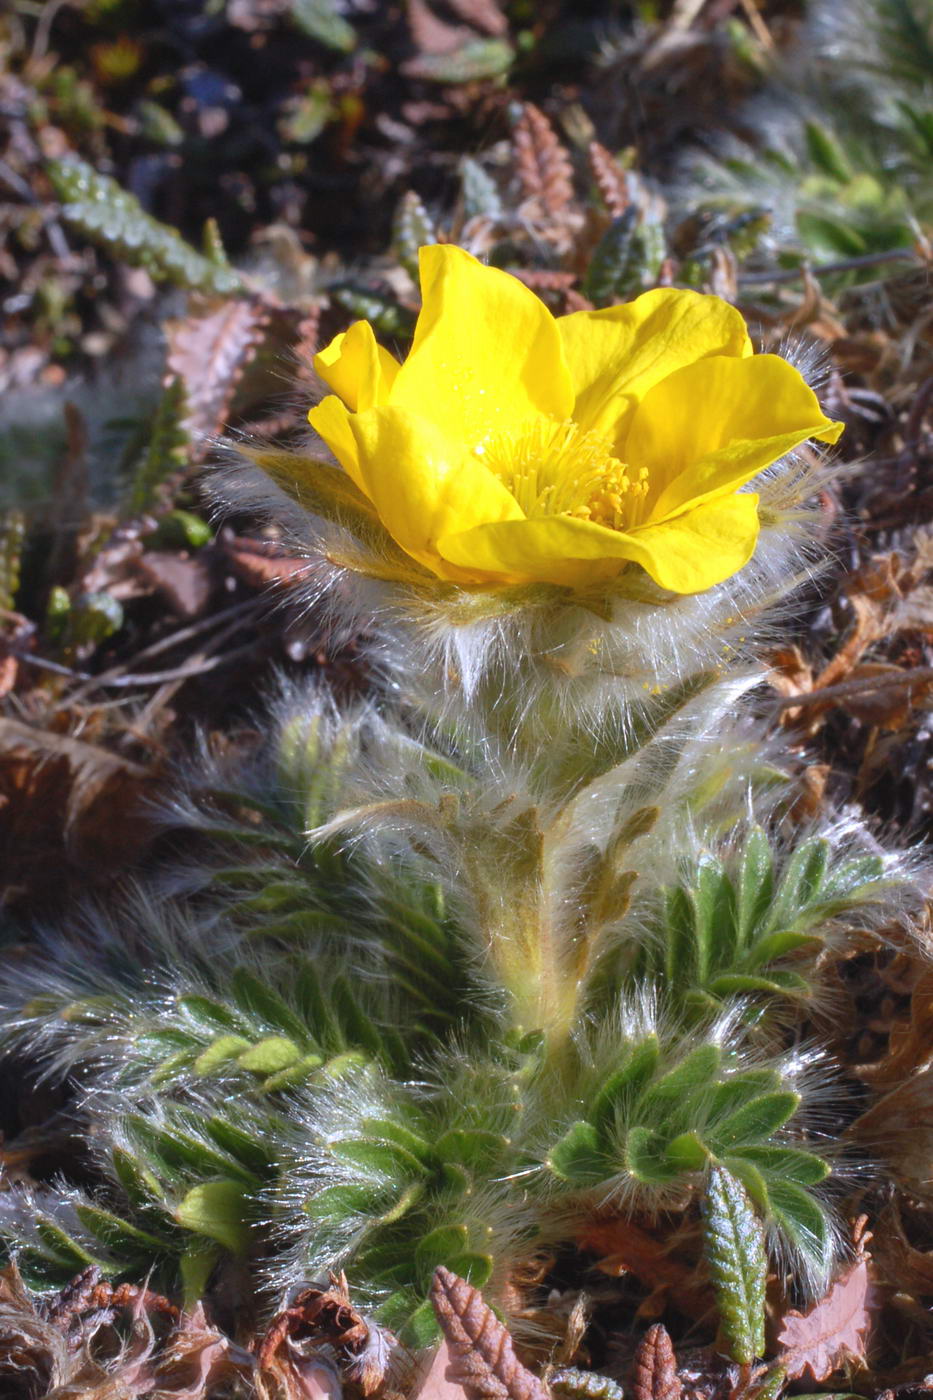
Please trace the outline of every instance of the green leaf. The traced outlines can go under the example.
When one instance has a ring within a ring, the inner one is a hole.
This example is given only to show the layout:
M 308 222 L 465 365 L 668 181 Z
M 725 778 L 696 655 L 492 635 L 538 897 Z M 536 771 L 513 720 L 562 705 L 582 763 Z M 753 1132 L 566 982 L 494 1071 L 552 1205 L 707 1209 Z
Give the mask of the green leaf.
M 203 256 L 183 240 L 176 231 L 148 215 L 136 198 L 83 160 L 70 156 L 48 162 L 46 169 L 56 194 L 61 201 L 63 218 L 82 233 L 128 263 L 144 267 L 156 278 L 168 279 L 182 287 L 224 295 L 234 294 L 244 289 L 241 277 L 227 264 L 220 264 Z
M 766 916 L 772 896 L 774 875 L 771 845 L 763 828 L 755 826 L 749 833 L 744 843 L 737 881 L 737 909 L 736 916 L 740 947 L 746 947 L 752 942 L 754 933 Z
M 716 1294 L 722 1332 L 733 1361 L 748 1366 L 765 1353 L 765 1299 L 767 1267 L 763 1230 L 742 1185 L 720 1166 L 713 1166 L 709 1175 L 703 1210 L 705 1253 L 711 1281 Z
M 723 1158 L 720 1165 L 740 1181 L 753 1202 L 764 1215 L 770 1214 L 770 1197 L 766 1180 L 756 1164 L 736 1154 Z
M 788 1180 L 803 1186 L 815 1185 L 826 1179 L 832 1169 L 827 1162 L 814 1154 L 796 1149 L 774 1146 L 736 1148 L 730 1151 L 730 1160 L 741 1158 L 755 1165 L 766 1178 L 773 1180 Z
M 644 1183 L 652 1185 L 664 1184 L 674 1179 L 679 1173 L 679 1168 L 667 1161 L 664 1140 L 660 1134 L 642 1126 L 635 1126 L 630 1129 L 625 1139 L 625 1165 L 631 1174 Z
M 603 1151 L 599 1134 L 593 1124 L 580 1120 L 572 1125 L 563 1136 L 549 1151 L 546 1164 L 558 1178 L 574 1185 L 595 1184 L 611 1174 L 611 1169 Z
M 707 1100 L 708 1108 L 707 1113 L 709 1121 L 714 1123 L 763 1094 L 781 1090 L 784 1080 L 779 1071 L 770 1067 L 735 1074 L 717 1084 Z
M 35 1228 L 43 1244 L 50 1252 L 55 1260 L 66 1265 L 75 1272 L 94 1264 L 103 1264 L 85 1249 L 86 1248 L 64 1231 L 55 1221 L 38 1213 L 35 1218 Z
M 252 1131 L 240 1126 L 228 1116 L 214 1115 L 204 1121 L 204 1131 L 231 1158 L 238 1163 L 258 1181 L 266 1176 L 275 1159 L 276 1150 L 272 1131 L 264 1132 L 257 1126 Z
M 343 53 L 350 53 L 356 45 L 357 39 L 355 31 L 352 26 L 341 14 L 334 0 L 291 0 L 291 13 L 294 24 L 307 36 L 330 48 Z
M 174 1215 L 178 1223 L 194 1233 L 216 1241 L 235 1255 L 246 1254 L 250 1240 L 249 1220 L 250 1206 L 243 1186 L 235 1181 L 223 1180 L 202 1183 L 190 1189 L 175 1209 Z
M 734 886 L 718 860 L 709 854 L 701 859 L 697 872 L 695 889 L 691 892 L 696 913 L 695 924 L 697 952 L 697 981 L 702 987 L 717 966 L 728 966 L 734 953 L 736 926 L 736 898 Z
M 821 838 L 815 838 L 805 842 L 795 850 L 783 874 L 770 913 L 769 928 L 779 930 L 792 929 L 811 904 L 816 900 L 826 871 L 829 854 L 828 842 Z
M 295 1041 L 304 1049 L 315 1049 L 314 1044 L 309 1044 L 308 1026 L 274 991 L 245 968 L 237 968 L 234 972 L 231 981 L 235 1001 L 241 1009 L 258 1018 L 271 1030 L 276 1031 Z
M 357 1168 L 380 1182 L 398 1183 L 425 1176 L 426 1167 L 415 1155 L 399 1145 L 359 1138 L 355 1139 L 336 1139 L 328 1142 L 328 1149 L 337 1160 Z
M 451 1260 L 465 1252 L 469 1242 L 468 1229 L 462 1225 L 444 1225 L 436 1228 L 419 1240 L 415 1248 L 415 1263 L 419 1274 L 428 1284 L 435 1268 L 441 1264 L 452 1269 Z
M 441 1333 L 431 1301 L 424 1301 L 400 1324 L 396 1324 L 401 1343 L 412 1350 L 420 1350 L 430 1346 L 438 1340 Z M 406 1295 L 402 1296 L 410 1307 L 410 1301 Z
M 370 1064 L 369 1057 L 358 1051 L 347 1051 L 329 1058 L 322 1068 L 322 1073 L 332 1080 L 338 1080 L 347 1075 L 351 1075 Z
M 452 1129 L 443 1134 L 434 1145 L 434 1153 L 444 1161 L 459 1163 L 473 1169 L 492 1163 L 508 1145 L 508 1139 L 500 1134 L 481 1129 Z
M 171 1131 L 156 1128 L 147 1120 L 134 1114 L 124 1119 L 124 1129 L 128 1138 L 171 1180 L 180 1169 L 189 1171 L 199 1177 L 236 1174 L 242 1175 L 244 1181 L 252 1184 L 255 1180 L 250 1173 L 222 1154 L 214 1151 L 205 1143 L 174 1126 Z
M 804 1188 L 788 1181 L 769 1182 L 769 1194 L 771 1205 L 771 1215 L 787 1238 L 821 1271 L 825 1271 L 829 1260 L 830 1236 L 827 1218 L 821 1206 Z
M 672 987 L 695 983 L 697 974 L 695 929 L 696 917 L 694 906 L 685 889 L 677 885 L 666 890 L 664 896 L 664 918 L 665 926 L 663 944 L 665 951 L 665 982 Z
M 403 1124 L 389 1119 L 365 1118 L 359 1125 L 368 1138 L 383 1140 L 401 1147 L 411 1154 L 424 1166 L 428 1166 L 436 1151 L 426 1139 Z
M 599 306 L 606 306 L 623 294 L 632 281 L 635 236 L 640 216 L 639 208 L 633 203 L 613 220 L 592 253 L 582 285 L 583 294 Z
M 507 41 L 497 38 L 473 39 L 462 45 L 451 53 L 429 54 L 424 53 L 409 62 L 408 67 L 412 75 L 424 80 L 442 83 L 460 84 L 497 77 L 506 73 L 514 58 L 514 50 Z
M 82 1203 L 75 1206 L 75 1213 L 88 1230 L 109 1249 L 113 1250 L 121 1259 L 143 1259 L 150 1263 L 152 1258 L 165 1252 L 167 1247 L 165 1240 L 140 1229 L 110 1211 L 89 1203 Z
M 192 1068 L 197 1075 L 208 1075 L 235 1058 L 245 1050 L 250 1049 L 250 1042 L 244 1037 L 233 1034 L 226 1034 L 218 1037 L 195 1059 Z
M 393 224 L 393 251 L 413 279 L 417 281 L 419 274 L 419 263 L 418 254 L 420 247 L 437 243 L 436 229 L 421 199 L 415 191 L 409 189 L 402 197 L 397 207 Z
M 262 1075 L 269 1075 L 291 1067 L 301 1058 L 301 1051 L 293 1041 L 283 1036 L 269 1036 L 259 1042 L 240 1055 L 237 1062 L 241 1068 Z
M 149 426 L 144 451 L 132 476 L 125 505 L 126 513 L 134 516 L 152 508 L 172 478 L 185 472 L 189 459 L 190 437 L 186 424 L 187 410 L 187 397 L 184 382 L 176 376 L 165 386 Z
M 423 1182 L 414 1182 L 398 1195 L 394 1201 L 385 1207 L 379 1217 L 379 1224 L 391 1224 L 401 1219 L 420 1201 L 424 1194 L 425 1188 Z
M 718 1045 L 708 1042 L 697 1047 L 686 1055 L 682 1061 L 660 1078 L 651 1083 L 639 1099 L 635 1111 L 639 1120 L 660 1129 L 671 1109 L 682 1107 L 686 1097 L 698 1089 L 708 1087 L 714 1079 L 721 1064 L 722 1052 Z
M 494 1266 L 493 1257 L 489 1254 L 472 1251 L 467 1251 L 451 1259 L 449 1266 L 451 1271 L 470 1282 L 475 1287 L 481 1289 L 485 1286 L 492 1274 Z
M 378 1216 L 385 1198 L 384 1192 L 373 1185 L 355 1184 L 334 1185 L 322 1188 L 304 1203 L 303 1210 L 311 1219 L 341 1221 L 355 1215 Z
M 160 1200 L 162 1195 L 161 1189 L 158 1179 L 138 1162 L 136 1158 L 121 1148 L 117 1147 L 112 1150 L 111 1159 L 115 1174 L 119 1182 L 131 1204 L 140 1208 L 145 1208 Z
M 216 1246 L 193 1243 L 180 1257 L 179 1268 L 182 1284 L 182 1302 L 186 1310 L 191 1311 L 204 1296 L 212 1273 L 222 1253 Z
M 212 1035 L 223 1032 L 249 1035 L 250 1027 L 240 1016 L 227 1007 L 206 997 L 198 995 L 189 995 L 178 999 L 178 1008 L 198 1030 L 205 1031 Z
M 785 1090 L 759 1096 L 717 1124 L 711 1136 L 711 1142 L 717 1152 L 721 1154 L 736 1147 L 757 1145 L 782 1127 L 793 1116 L 800 1104 L 800 1095 L 792 1091 Z
M 787 930 L 768 934 L 755 943 L 748 953 L 743 964 L 750 969 L 760 968 L 803 947 L 819 945 L 819 936 L 812 933 Z
M 854 172 L 835 136 L 823 125 L 814 120 L 808 120 L 805 125 L 806 144 L 811 161 L 825 175 L 844 184 L 851 180 Z
M 743 974 L 735 973 L 718 976 L 709 983 L 709 990 L 719 998 L 750 995 L 757 993 L 764 993 L 773 995 L 784 994 L 794 991 L 805 993 L 810 990 L 808 983 L 797 974 L 788 974 L 785 970 L 776 971 L 772 974 Z M 788 983 L 788 977 L 793 980 Z
M 622 1064 L 607 1077 L 596 1096 L 588 1117 L 600 1133 L 612 1125 L 617 1107 L 627 1100 L 635 1098 L 650 1081 L 656 1069 L 660 1055 L 659 1041 L 656 1035 L 651 1034 L 631 1050 Z
M 304 1056 L 292 1065 L 267 1077 L 262 1083 L 262 1091 L 268 1094 L 277 1093 L 284 1089 L 303 1083 L 324 1064 L 322 1057 L 316 1053 Z
M 347 1043 L 352 1046 L 365 1050 L 375 1057 L 381 1056 L 383 1049 L 382 1038 L 376 1026 L 362 1009 L 353 994 L 348 981 L 343 977 L 338 977 L 335 981 L 332 990 L 332 1003 L 334 1011 L 341 1026 Z
M 710 1154 L 705 1144 L 696 1132 L 691 1131 L 677 1136 L 668 1143 L 665 1153 L 666 1161 L 679 1172 L 689 1172 L 702 1170 L 708 1163 Z

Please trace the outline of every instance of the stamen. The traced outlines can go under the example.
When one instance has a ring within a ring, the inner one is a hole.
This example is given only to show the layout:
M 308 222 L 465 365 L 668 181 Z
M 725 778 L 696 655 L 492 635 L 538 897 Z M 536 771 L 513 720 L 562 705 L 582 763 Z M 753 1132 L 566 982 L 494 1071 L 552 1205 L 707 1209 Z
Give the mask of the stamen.
M 489 434 L 474 451 L 499 478 L 515 498 L 528 518 L 561 515 L 585 520 L 623 531 L 637 525 L 648 488 L 648 470 L 642 467 L 637 473 L 613 456 L 610 445 L 596 433 L 583 431 L 572 419 L 559 424 L 542 418 L 516 430 Z

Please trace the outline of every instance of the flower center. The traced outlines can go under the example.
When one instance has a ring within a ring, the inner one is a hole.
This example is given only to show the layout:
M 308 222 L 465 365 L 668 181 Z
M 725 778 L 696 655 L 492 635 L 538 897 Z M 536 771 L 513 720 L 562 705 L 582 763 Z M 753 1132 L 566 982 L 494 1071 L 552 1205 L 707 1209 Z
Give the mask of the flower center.
M 617 530 L 629 530 L 640 522 L 649 485 L 646 467 L 637 472 L 613 456 L 609 444 L 596 433 L 583 430 L 571 420 L 560 423 L 540 419 L 516 429 L 490 433 L 474 450 L 476 456 L 504 483 L 528 518 L 561 515 L 590 521 Z

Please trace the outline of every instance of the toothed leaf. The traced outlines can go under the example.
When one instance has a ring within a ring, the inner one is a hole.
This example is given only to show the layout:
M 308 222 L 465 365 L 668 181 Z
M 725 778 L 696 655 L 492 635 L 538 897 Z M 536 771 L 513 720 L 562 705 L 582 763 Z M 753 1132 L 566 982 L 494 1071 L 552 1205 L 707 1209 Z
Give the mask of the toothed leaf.
M 765 1299 L 767 1264 L 762 1227 L 741 1184 L 720 1166 L 713 1166 L 709 1175 L 703 1209 L 705 1253 L 711 1281 L 716 1293 L 721 1329 L 733 1360 L 747 1366 L 765 1353 Z

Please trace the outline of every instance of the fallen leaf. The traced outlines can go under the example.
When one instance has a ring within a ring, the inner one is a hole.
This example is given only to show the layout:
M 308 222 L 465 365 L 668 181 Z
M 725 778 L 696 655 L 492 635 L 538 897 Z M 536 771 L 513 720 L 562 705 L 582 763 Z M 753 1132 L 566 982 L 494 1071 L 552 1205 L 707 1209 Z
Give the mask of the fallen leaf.
M 452 1358 L 446 1374 L 448 1379 L 462 1386 L 469 1400 L 548 1400 L 548 1393 L 543 1383 L 518 1361 L 509 1331 L 485 1303 L 480 1292 L 466 1281 L 442 1266 L 437 1266 L 431 1286 L 431 1298 L 439 1324 L 445 1336 Z
M 163 600 L 176 616 L 188 620 L 201 616 L 207 608 L 212 589 L 212 580 L 208 564 L 201 555 L 187 556 L 182 553 L 148 550 L 135 561 L 135 568 L 138 574 Z
M 223 548 L 237 577 L 252 587 L 261 588 L 273 585 L 287 586 L 306 582 L 315 566 L 314 562 L 290 555 L 280 546 L 268 541 L 234 537 L 222 539 Z
M 933 1182 L 930 1177 L 933 1160 L 933 1066 L 928 1066 L 899 1083 L 857 1119 L 849 1128 L 846 1135 L 867 1146 L 878 1156 L 887 1161 L 897 1182 L 908 1187 L 918 1197 L 926 1201 L 933 1199 Z
M 262 342 L 270 313 L 257 302 L 241 299 L 227 299 L 219 302 L 204 300 L 195 303 L 193 314 L 166 322 L 164 328 L 167 344 L 166 379 L 180 378 L 184 386 L 186 407 L 184 426 L 196 441 L 218 432 L 224 427 L 236 387 Z
M 869 1325 L 868 1299 L 869 1283 L 867 1257 L 861 1257 L 831 1286 L 827 1294 L 804 1314 L 791 1309 L 783 1319 L 778 1341 L 785 1349 L 778 1358 L 789 1379 L 797 1379 L 807 1374 L 815 1381 L 823 1381 L 848 1361 L 865 1363 L 865 1333 Z
M 649 1290 L 652 1306 L 656 1306 L 655 1317 L 669 1299 L 688 1315 L 700 1317 L 710 1308 L 710 1294 L 707 1286 L 699 1281 L 694 1261 L 686 1262 L 676 1256 L 670 1238 L 662 1239 L 631 1221 L 616 1216 L 606 1221 L 592 1220 L 577 1237 L 578 1248 L 595 1252 L 600 1256 L 597 1265 L 600 1271 L 612 1277 L 633 1274 Z
M 682 1383 L 678 1374 L 676 1357 L 671 1339 L 663 1324 L 657 1323 L 648 1329 L 638 1346 L 633 1363 L 633 1400 L 680 1400 L 682 1392 Z
M 0 720 L 0 902 L 65 893 L 70 872 L 85 882 L 87 876 L 110 877 L 137 861 L 154 833 L 153 818 L 147 806 L 156 774 L 86 741 L 39 729 L 11 719 Z

